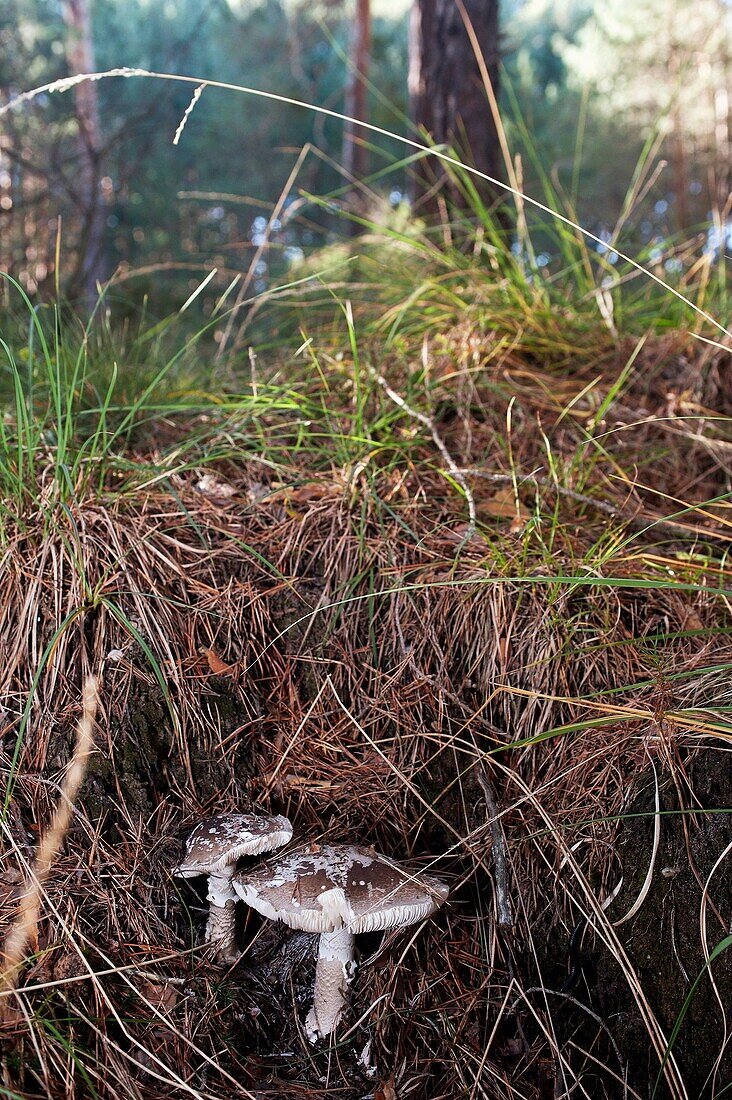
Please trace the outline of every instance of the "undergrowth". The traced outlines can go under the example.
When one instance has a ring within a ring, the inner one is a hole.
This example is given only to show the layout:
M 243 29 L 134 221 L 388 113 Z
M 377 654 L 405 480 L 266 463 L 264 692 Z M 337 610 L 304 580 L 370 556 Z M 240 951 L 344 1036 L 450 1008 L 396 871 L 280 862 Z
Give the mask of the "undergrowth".
M 729 776 L 732 390 L 727 349 L 693 307 L 720 309 L 724 292 L 710 259 L 700 261 L 676 299 L 589 250 L 582 235 L 563 225 L 550 270 L 538 263 L 525 210 L 511 252 L 504 229 L 458 170 L 452 184 L 472 199 L 471 226 L 461 212 L 436 232 L 417 222 L 362 217 L 363 236 L 311 259 L 293 284 L 241 309 L 203 289 L 180 316 L 118 327 L 105 299 L 85 324 L 59 305 L 36 306 L 11 286 L 0 385 L 6 410 L 0 431 L 0 766 L 4 798 L 0 920 L 7 931 L 42 825 L 50 819 L 87 675 L 100 679 L 97 749 L 65 848 L 45 886 L 43 918 L 19 991 L 2 996 L 3 1096 L 328 1096 L 537 1098 L 549 1095 L 712 1097 L 731 1077 L 725 1036 L 730 987 L 727 781 Z M 312 942 L 275 931 L 249 913 L 239 930 L 243 961 L 227 973 L 216 969 L 200 946 L 204 895 L 172 879 L 183 829 L 206 813 L 254 806 L 289 814 L 300 838 L 359 841 L 436 871 L 452 884 L 451 903 L 411 935 L 366 942 L 350 1020 L 331 1049 L 310 1050 L 298 1020 L 313 977 Z

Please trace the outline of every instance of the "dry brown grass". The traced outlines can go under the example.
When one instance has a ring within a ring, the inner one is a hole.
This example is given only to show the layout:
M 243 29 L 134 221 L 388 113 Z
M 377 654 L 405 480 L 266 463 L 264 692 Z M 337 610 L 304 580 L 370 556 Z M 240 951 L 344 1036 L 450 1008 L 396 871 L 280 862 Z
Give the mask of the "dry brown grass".
M 42 835 L 33 864 L 27 871 L 17 916 L 4 941 L 1 955 L 0 989 L 5 993 L 13 992 L 16 988 L 27 949 L 38 950 L 38 927 L 43 889 L 68 831 L 76 799 L 85 776 L 89 757 L 93 749 L 94 722 L 98 703 L 97 687 L 94 678 L 89 678 L 83 686 L 83 713 L 77 725 L 76 739 L 72 756 L 59 791 L 59 797 L 50 826 Z M 0 1006 L 0 1022 L 5 1022 L 8 1011 L 15 1018 L 15 1009 L 9 997 L 5 997 Z M 17 850 L 16 855 L 22 858 L 22 854 Z
M 689 984 L 660 991 L 635 948 L 640 922 L 661 912 L 664 943 L 684 942 L 681 964 L 693 980 L 704 961 L 698 912 L 703 898 L 709 947 L 727 934 L 730 883 L 714 864 L 726 844 L 724 815 L 705 815 L 719 793 L 702 776 L 727 767 L 732 572 L 725 557 L 731 529 L 728 503 L 705 504 L 728 489 L 729 426 L 709 416 L 732 411 L 721 355 L 710 351 L 692 360 L 668 344 L 645 349 L 628 385 L 604 411 L 601 403 L 615 376 L 553 378 L 454 336 L 428 363 L 438 383 L 429 415 L 474 496 L 479 534 L 464 543 L 466 511 L 427 432 L 405 415 L 396 457 L 314 469 L 294 448 L 274 473 L 255 461 L 230 461 L 170 477 L 171 488 L 81 500 L 52 518 L 25 516 L 4 547 L 0 588 L 1 770 L 11 795 L 0 883 L 8 896 L 0 921 L 13 921 L 12 894 L 54 805 L 83 677 L 98 674 L 101 698 L 98 749 L 66 847 L 46 885 L 38 947 L 18 993 L 21 1016 L 1 1034 L 6 1095 L 65 1097 L 356 1097 L 509 1098 L 646 1096 Z M 367 938 L 350 1021 L 331 1051 L 310 1050 L 298 1022 L 313 973 L 307 940 L 294 964 L 286 935 L 242 914 L 242 963 L 224 974 L 199 950 L 204 897 L 170 877 L 184 829 L 204 813 L 254 805 L 290 815 L 300 836 L 363 842 L 447 877 L 452 901 L 434 919 L 383 944 Z M 698 1025 L 681 1034 L 664 1068 L 660 1095 L 696 1098 Z M 638 801 L 654 776 L 674 827 Z M 493 844 L 505 842 L 508 898 L 497 897 Z M 679 838 L 677 877 L 645 874 Z M 392 363 L 388 383 L 413 401 L 411 365 Z M 660 845 L 622 840 L 656 819 L 664 833 Z M 712 1043 L 720 1044 L 720 1008 L 704 986 Z M 369 1040 L 379 1072 L 369 1079 L 357 1059 Z M 724 954 L 714 966 L 720 989 L 729 991 L 730 967 Z M 641 1034 L 650 1069 L 629 1067 Z M 580 953 L 585 964 L 571 988 L 560 989 Z M 390 397 L 375 385 L 371 403 L 388 408 Z M 611 906 L 602 906 L 623 875 L 623 889 Z M 641 897 L 635 918 L 617 923 Z

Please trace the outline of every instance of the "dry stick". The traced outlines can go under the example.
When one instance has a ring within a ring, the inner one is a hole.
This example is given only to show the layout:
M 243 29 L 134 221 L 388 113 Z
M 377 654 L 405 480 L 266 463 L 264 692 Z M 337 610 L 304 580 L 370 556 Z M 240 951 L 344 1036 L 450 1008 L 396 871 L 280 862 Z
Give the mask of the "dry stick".
M 552 489 L 560 495 L 579 503 L 585 504 L 622 522 L 641 529 L 664 528 L 675 534 L 686 537 L 692 535 L 729 541 L 729 535 L 725 532 L 689 524 L 678 523 L 663 517 L 651 517 L 641 514 L 630 515 L 622 505 L 614 505 L 578 492 L 558 484 L 552 479 L 533 473 L 519 476 L 519 482 L 530 481 L 536 485 Z M 501 484 L 514 483 L 514 477 L 509 474 L 497 473 L 478 468 L 470 468 L 464 467 L 459 470 L 462 475 L 481 478 Z
M 60 850 L 69 827 L 74 808 L 74 802 L 85 776 L 88 758 L 94 747 L 93 732 L 98 703 L 97 683 L 94 677 L 87 677 L 83 690 L 83 712 L 77 727 L 76 744 L 61 787 L 61 796 L 58 802 L 49 828 L 42 836 L 33 867 L 29 870 L 19 912 L 14 924 L 7 936 L 3 948 L 3 969 L 0 973 L 0 989 L 15 991 L 25 957 L 26 945 L 37 942 L 37 931 L 40 909 L 40 895 L 53 863 Z
M 417 420 L 429 429 L 435 444 L 441 454 L 450 473 L 462 488 L 468 508 L 469 516 L 469 523 L 464 537 L 461 544 L 469 542 L 476 533 L 477 515 L 474 497 L 471 489 L 461 468 L 455 462 L 438 432 L 432 418 L 412 408 L 389 384 L 383 376 L 371 368 L 370 372 L 372 376 L 379 384 L 392 401 L 412 418 Z
M 509 878 L 506 846 L 494 792 L 482 763 L 478 761 L 475 766 L 477 780 L 483 792 L 490 817 L 490 823 L 493 840 L 493 853 L 495 873 L 495 886 L 499 927 L 505 930 L 511 930 L 514 923 L 509 891 Z

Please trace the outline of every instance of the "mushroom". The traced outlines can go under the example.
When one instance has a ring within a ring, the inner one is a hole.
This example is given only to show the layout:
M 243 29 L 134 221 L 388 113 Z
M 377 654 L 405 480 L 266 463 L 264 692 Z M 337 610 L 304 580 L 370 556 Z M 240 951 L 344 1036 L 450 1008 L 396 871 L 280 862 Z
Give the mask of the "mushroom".
M 430 876 L 411 873 L 370 849 L 348 845 L 313 845 L 298 847 L 253 869 L 240 871 L 233 877 L 233 886 L 240 898 L 263 915 L 294 928 L 320 933 L 312 1007 L 306 1019 L 306 1031 L 311 1042 L 332 1034 L 347 1002 L 347 990 L 355 972 L 354 935 L 363 932 L 384 930 L 412 924 L 431 914 L 446 900 L 449 890 L 444 883 Z
M 235 941 L 235 914 L 236 894 L 232 886 L 232 879 L 238 858 L 247 855 L 255 855 L 286 845 L 292 837 L 292 825 L 286 817 L 250 813 L 246 814 L 224 814 L 211 817 L 198 823 L 187 837 L 185 856 L 172 873 L 185 878 L 208 874 L 208 898 L 210 905 L 205 938 L 213 944 L 215 960 L 224 963 L 235 962 L 238 956 Z

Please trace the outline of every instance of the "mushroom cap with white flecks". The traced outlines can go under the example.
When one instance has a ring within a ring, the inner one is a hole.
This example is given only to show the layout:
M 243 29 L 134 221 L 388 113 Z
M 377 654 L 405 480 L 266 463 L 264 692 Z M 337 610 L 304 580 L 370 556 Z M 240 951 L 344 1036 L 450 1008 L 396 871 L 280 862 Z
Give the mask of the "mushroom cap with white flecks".
M 211 817 L 198 823 L 187 837 L 185 856 L 174 872 L 177 876 L 188 877 L 219 872 L 245 855 L 255 855 L 275 849 L 288 843 L 292 836 L 292 825 L 286 817 L 260 814 L 225 814 Z
M 263 915 L 292 927 L 312 932 L 330 932 L 342 927 L 355 934 L 409 925 L 431 914 L 447 899 L 449 888 L 435 877 L 410 872 L 370 849 L 347 845 L 306 845 L 291 850 L 255 868 L 236 872 L 232 883 L 240 898 Z

